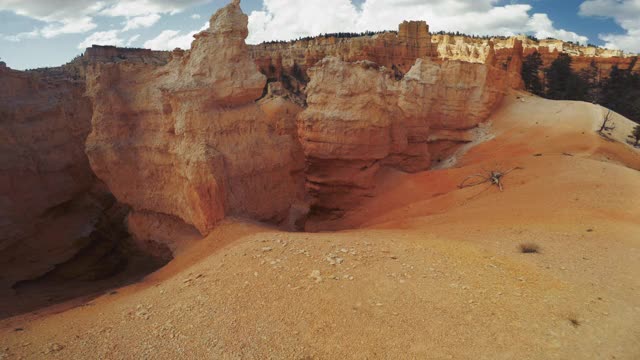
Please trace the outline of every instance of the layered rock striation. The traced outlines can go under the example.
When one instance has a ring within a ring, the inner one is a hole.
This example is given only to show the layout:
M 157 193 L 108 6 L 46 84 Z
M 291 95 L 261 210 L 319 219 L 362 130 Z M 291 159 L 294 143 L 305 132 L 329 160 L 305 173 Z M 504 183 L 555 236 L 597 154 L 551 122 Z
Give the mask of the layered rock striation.
M 426 58 L 419 60 L 401 80 L 396 79 L 392 71 L 368 61 L 349 63 L 329 56 L 309 70 L 310 81 L 307 88 L 308 108 L 299 115 L 299 135 L 307 160 L 306 177 L 308 193 L 312 196 L 314 209 L 321 211 L 336 212 L 356 205 L 375 185 L 375 176 L 381 166 L 389 166 L 412 172 L 429 169 L 434 161 L 442 160 L 445 155 L 442 150 L 471 140 L 469 131 L 485 120 L 500 103 L 510 84 L 508 72 L 492 66 L 454 61 L 439 63 Z
M 94 45 L 86 50 L 79 60 L 84 64 L 101 63 L 112 63 L 125 61 L 139 63 L 145 63 L 159 65 L 163 65 L 167 63 L 171 53 L 167 51 L 156 51 L 148 49 L 138 48 L 120 48 L 113 46 L 106 46 Z
M 536 52 L 540 53 L 543 62 L 542 66 L 547 67 L 562 53 L 568 54 L 572 59 L 572 67 L 575 72 L 595 66 L 601 78 L 607 78 L 614 65 L 624 69 L 630 68 L 634 63 L 635 55 L 616 50 L 605 49 L 592 46 L 582 46 L 564 42 L 560 40 L 548 39 L 537 41 L 524 36 L 520 36 L 508 38 L 494 38 L 490 39 L 470 38 L 466 36 L 434 35 L 432 39 L 437 45 L 439 59 L 456 59 L 470 62 L 487 63 L 492 60 L 497 66 L 508 67 L 515 48 L 522 47 L 523 57 Z M 640 67 L 636 65 L 631 71 L 640 72 Z M 494 49 L 492 54 L 490 49 Z
M 426 22 L 403 22 L 398 31 L 352 38 L 322 37 L 294 42 L 246 46 L 248 20 L 236 0 L 213 15 L 208 29 L 196 35 L 190 51 L 154 52 L 147 50 L 92 46 L 83 56 L 62 67 L 30 72 L 15 72 L 0 64 L 0 130 L 2 153 L 0 160 L 0 264 L 4 269 L 0 285 L 38 276 L 72 257 L 98 237 L 96 230 L 110 228 L 109 217 L 119 218 L 129 207 L 128 229 L 139 241 L 159 241 L 176 251 L 179 241 L 189 241 L 209 232 L 226 216 L 241 216 L 300 229 L 310 208 L 316 213 L 340 214 L 370 195 L 380 169 L 389 166 L 409 173 L 426 170 L 455 153 L 461 145 L 474 140 L 475 129 L 497 108 L 507 90 L 522 88 L 521 72 L 523 56 L 538 50 L 547 64 L 561 51 L 570 52 L 577 67 L 592 61 L 603 67 L 632 63 L 632 59 L 618 54 L 521 38 L 499 39 L 476 39 L 444 35 L 430 35 Z M 23 258 L 35 266 L 13 266 Z
M 427 23 L 423 21 L 406 21 L 400 24 L 398 32 L 388 32 L 351 38 L 321 37 L 288 43 L 270 43 L 250 46 L 250 55 L 258 65 L 262 73 L 271 79 L 281 79 L 284 73 L 298 79 L 304 76 L 307 70 L 321 60 L 328 56 L 337 57 L 344 61 L 352 62 L 364 60 L 371 61 L 391 69 L 396 69 L 401 72 L 405 72 L 409 70 L 417 58 L 426 57 L 434 57 L 436 53 L 436 46 L 432 42 Z
M 429 34 L 429 28 L 425 21 L 412 21 L 400 24 L 398 31 L 381 33 L 348 38 L 327 37 L 323 36 L 295 41 L 267 43 L 250 46 L 250 53 L 262 72 L 270 79 L 279 80 L 285 78 L 306 82 L 306 71 L 328 55 L 350 62 L 368 60 L 395 70 L 400 76 L 408 71 L 418 58 L 428 57 L 437 62 L 453 60 L 494 65 L 505 69 L 509 68 L 513 54 L 522 48 L 523 57 L 537 51 L 542 55 L 543 66 L 548 67 L 562 52 L 572 56 L 574 70 L 578 71 L 592 66 L 596 66 L 601 77 L 607 77 L 613 65 L 627 70 L 634 62 L 634 55 L 615 50 L 604 49 L 591 46 L 582 46 L 551 39 L 537 41 L 523 36 L 511 37 L 477 38 L 460 35 Z M 640 66 L 636 66 L 632 71 L 640 71 Z
M 0 290 L 18 281 L 39 276 L 72 257 L 87 243 L 104 209 L 109 206 L 108 194 L 98 188 L 84 151 L 84 142 L 91 129 L 91 103 L 84 96 L 84 83 L 59 76 L 50 76 L 39 73 L 14 71 L 3 67 L 0 72 Z
M 118 200 L 132 207 L 134 211 L 155 213 L 175 217 L 207 234 L 225 216 L 233 215 L 280 222 L 286 220 L 290 208 L 302 195 L 303 188 L 300 174 L 304 165 L 298 143 L 293 133 L 297 105 L 287 102 L 273 110 L 275 99 L 266 99 L 261 103 L 254 102 L 263 95 L 266 79 L 250 58 L 244 40 L 247 35 L 247 16 L 241 13 L 239 2 L 235 1 L 211 17 L 209 29 L 197 34 L 191 50 L 186 52 L 174 52 L 167 66 L 128 63 L 98 64 L 88 71 L 87 86 L 94 105 L 92 132 L 87 140 L 86 151 L 95 174 L 106 183 Z

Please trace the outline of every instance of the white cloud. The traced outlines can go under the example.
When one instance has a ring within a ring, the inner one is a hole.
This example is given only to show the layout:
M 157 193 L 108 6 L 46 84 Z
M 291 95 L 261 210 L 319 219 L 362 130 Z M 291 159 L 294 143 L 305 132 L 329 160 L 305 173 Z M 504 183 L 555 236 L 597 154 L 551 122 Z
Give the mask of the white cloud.
M 523 26 L 529 18 L 528 13 L 531 9 L 530 5 L 522 4 L 499 6 L 494 6 L 495 0 L 435 0 L 427 2 L 416 0 L 367 0 L 363 5 L 361 14 L 358 24 L 358 31 L 362 31 L 368 28 L 375 30 L 394 29 L 404 20 L 426 20 L 432 31 L 460 31 L 465 33 L 482 34 L 495 34 L 499 33 L 511 35 L 521 32 Z
M 192 37 L 197 33 L 209 28 L 209 23 L 207 22 L 198 30 L 187 33 L 175 30 L 164 30 L 156 37 L 145 42 L 143 47 L 154 50 L 172 50 L 176 48 L 189 49 L 194 38 Z
M 11 11 L 17 14 L 46 22 L 60 22 L 65 20 L 74 19 L 96 13 L 104 7 L 105 3 L 100 1 L 84 0 L 59 0 L 55 1 L 49 0 L 0 0 L 0 10 Z
M 528 15 L 532 7 L 526 4 L 512 4 L 497 6 L 498 0 L 366 0 L 359 9 L 349 0 L 264 0 L 263 10 L 252 12 L 249 17 L 249 43 L 257 43 L 269 40 L 284 40 L 333 32 L 361 32 L 369 30 L 375 31 L 396 29 L 399 23 L 405 20 L 426 20 L 432 31 L 459 31 L 470 34 L 489 35 L 514 35 L 522 33 L 538 33 L 574 41 L 585 41 L 586 38 L 569 31 L 554 28 L 552 23 L 545 14 Z
M 172 50 L 175 48 L 181 48 L 186 49 L 190 48 L 191 43 L 193 40 L 193 33 L 183 34 L 179 31 L 173 30 L 164 30 L 156 37 L 145 42 L 143 47 L 154 50 Z
M 124 40 L 118 37 L 119 31 L 117 30 L 110 30 L 108 31 L 104 31 L 96 32 L 87 37 L 85 40 L 78 45 L 78 49 L 84 49 L 92 46 L 93 45 L 103 45 L 124 46 Z
M 529 31 L 533 33 L 536 37 L 540 39 L 553 38 L 586 45 L 589 39 L 587 37 L 579 35 L 577 33 L 555 28 L 554 27 L 552 22 L 546 14 L 535 13 L 528 22 Z
M 287 39 L 329 32 L 348 32 L 357 30 L 356 23 L 359 17 L 358 11 L 349 0 L 307 0 L 303 1 L 297 0 L 264 0 L 264 11 L 253 11 L 249 17 L 249 27 L 250 35 L 249 42 L 255 43 L 267 40 Z
M 29 32 L 24 32 L 13 35 L 2 36 L 4 39 L 9 41 L 18 42 L 27 39 L 32 39 L 41 37 L 49 39 L 65 34 L 74 34 L 87 32 L 96 28 L 97 26 L 90 17 L 82 17 L 72 20 L 66 20 L 59 22 L 50 23 L 41 28 L 37 28 Z
M 112 0 L 110 5 L 104 8 L 100 13 L 109 16 L 125 16 L 129 17 L 163 13 L 175 14 L 180 12 L 186 8 L 201 3 L 206 2 L 206 0 L 180 0 L 176 1 L 172 0 L 118 0 L 114 1 Z
M 41 36 L 45 38 L 52 38 L 60 35 L 67 34 L 71 34 L 82 33 L 90 31 L 96 28 L 98 26 L 93 22 L 91 17 L 83 17 L 70 20 L 64 20 L 59 23 L 48 24 L 40 30 Z
M 100 1 L 92 0 L 0 0 L 0 11 L 9 11 L 47 23 L 44 26 L 31 32 L 25 32 L 13 35 L 4 35 L 3 38 L 13 41 L 38 37 L 50 38 L 65 34 L 85 33 L 95 29 L 97 25 L 92 21 L 96 16 L 127 17 L 125 29 L 130 30 L 143 27 L 148 27 L 156 23 L 159 19 L 160 14 L 175 14 L 191 6 L 206 2 L 211 0 L 104 0 Z
M 200 19 L 201 17 L 201 15 L 197 14 L 192 14 L 191 17 L 193 19 Z
M 156 23 L 161 19 L 161 16 L 157 14 L 149 14 L 147 15 L 138 16 L 131 18 L 127 19 L 126 24 L 123 31 L 127 31 L 136 29 L 141 28 L 147 28 L 154 25 Z
M 137 34 L 133 36 L 132 36 L 127 40 L 126 45 L 128 47 L 132 46 L 140 37 L 140 36 L 141 35 Z
M 599 37 L 606 42 L 605 46 L 611 48 L 620 49 L 634 53 L 640 53 L 640 0 L 589 0 L 583 2 L 580 6 L 580 15 L 587 16 L 612 18 L 618 25 L 624 29 L 625 34 L 600 34 Z
M 191 6 L 207 2 L 209 0 L 103 0 L 99 1 L 93 0 L 0 0 L 0 10 L 12 11 L 20 15 L 26 16 L 44 21 L 60 21 L 64 19 L 74 18 L 80 15 L 94 15 L 101 13 L 111 16 L 124 16 L 131 17 L 156 13 L 174 13 L 179 12 Z
M 29 32 L 24 32 L 13 35 L 2 35 L 1 38 L 8 41 L 15 42 L 19 42 L 25 39 L 31 39 L 36 38 L 40 36 L 40 32 L 39 29 L 35 29 Z

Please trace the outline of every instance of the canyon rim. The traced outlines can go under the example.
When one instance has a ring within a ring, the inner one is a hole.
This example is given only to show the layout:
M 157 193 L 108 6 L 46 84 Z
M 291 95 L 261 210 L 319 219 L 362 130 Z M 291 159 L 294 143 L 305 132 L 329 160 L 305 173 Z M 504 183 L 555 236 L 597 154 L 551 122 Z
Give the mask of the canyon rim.
M 65 66 L 20 72 L 0 65 L 0 302 L 0 358 L 254 358 L 603 359 L 633 359 L 640 356 L 640 150 L 628 140 L 636 122 L 591 102 L 549 100 L 529 93 L 522 75 L 525 62 L 535 53 L 546 68 L 563 54 L 572 59 L 572 72 L 595 69 L 603 79 L 618 68 L 635 77 L 640 73 L 637 57 L 617 51 L 522 36 L 485 38 L 431 33 L 426 21 L 404 21 L 397 31 L 246 45 L 248 18 L 235 0 L 212 15 L 207 28 L 196 34 L 190 50 L 156 51 L 95 45 Z

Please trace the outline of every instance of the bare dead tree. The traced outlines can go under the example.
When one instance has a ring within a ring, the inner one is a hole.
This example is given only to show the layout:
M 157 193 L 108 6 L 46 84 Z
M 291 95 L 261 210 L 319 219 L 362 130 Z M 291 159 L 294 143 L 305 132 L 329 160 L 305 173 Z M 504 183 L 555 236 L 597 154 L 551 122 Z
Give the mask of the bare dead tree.
M 471 187 L 487 183 L 491 186 L 496 186 L 502 191 L 504 190 L 502 180 L 505 176 L 515 170 L 521 170 L 521 167 L 516 167 L 507 171 L 503 171 L 497 170 L 488 171 L 487 174 L 474 174 L 467 177 L 462 181 L 458 187 L 461 189 L 464 188 Z
M 598 131 L 601 135 L 605 132 L 610 131 L 615 129 L 615 124 L 612 123 L 609 127 L 608 125 L 611 120 L 611 110 L 607 110 L 606 114 L 603 118 L 603 122 L 600 129 Z

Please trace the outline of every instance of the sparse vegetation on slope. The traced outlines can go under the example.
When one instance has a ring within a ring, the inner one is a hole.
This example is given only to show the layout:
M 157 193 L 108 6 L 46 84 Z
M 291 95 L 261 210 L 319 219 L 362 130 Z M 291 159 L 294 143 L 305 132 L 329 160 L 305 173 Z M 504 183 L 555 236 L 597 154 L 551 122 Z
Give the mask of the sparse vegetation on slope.
M 628 68 L 622 69 L 615 65 L 611 69 L 608 77 L 601 77 L 597 65 L 593 61 L 590 67 L 577 72 L 572 69 L 572 58 L 566 54 L 560 54 L 549 67 L 542 69 L 542 61 L 539 53 L 535 52 L 525 57 L 523 64 L 522 75 L 527 91 L 552 100 L 568 100 L 585 101 L 599 104 L 624 116 L 640 124 L 640 74 L 633 71 L 637 65 L 637 56 L 631 63 Z

